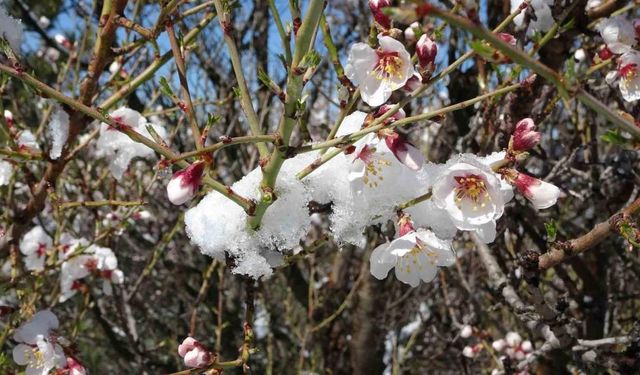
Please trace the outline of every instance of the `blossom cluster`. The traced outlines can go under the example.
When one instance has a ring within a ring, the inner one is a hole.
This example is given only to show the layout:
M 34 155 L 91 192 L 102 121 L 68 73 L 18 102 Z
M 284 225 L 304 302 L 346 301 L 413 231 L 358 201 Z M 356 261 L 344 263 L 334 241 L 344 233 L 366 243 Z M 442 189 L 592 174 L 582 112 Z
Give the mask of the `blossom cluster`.
M 123 282 L 124 278 L 123 272 L 119 270 L 117 258 L 111 249 L 91 244 L 85 239 L 76 239 L 67 234 L 62 234 L 57 251 L 53 245 L 53 241 L 41 226 L 35 226 L 25 234 L 20 243 L 20 250 L 24 257 L 24 263 L 27 270 L 32 271 L 44 271 L 47 257 L 56 258 L 61 262 L 60 269 L 60 286 L 61 292 L 60 301 L 64 302 L 78 292 L 84 285 L 82 280 L 91 275 L 102 281 L 102 291 L 109 296 L 112 292 L 112 283 L 119 284 Z
M 366 111 L 357 110 L 345 117 L 338 129 L 335 137 L 356 140 L 351 144 L 327 152 L 340 152 L 301 181 L 294 175 L 320 156 L 319 152 L 300 154 L 286 160 L 279 175 L 273 204 L 269 207 L 260 227 L 254 231 L 247 228 L 248 213 L 219 193 L 210 192 L 185 214 L 187 234 L 206 254 L 222 259 L 229 254 L 236 263 L 235 273 L 244 274 L 257 278 L 270 275 L 273 268 L 283 263 L 282 251 L 295 251 L 308 226 L 310 219 L 307 208 L 309 202 L 331 205 L 330 228 L 333 239 L 340 244 L 364 245 L 364 230 L 368 226 L 395 220 L 398 238 L 376 248 L 370 257 L 371 274 L 382 280 L 394 267 L 396 278 L 414 287 L 434 279 L 439 267 L 451 265 L 456 260 L 452 240 L 458 230 L 473 232 L 486 244 L 496 238 L 496 221 L 502 217 L 507 203 L 513 199 L 513 186 L 539 210 L 555 204 L 561 192 L 557 187 L 517 170 L 517 165 L 541 139 L 532 119 L 523 119 L 516 124 L 508 149 L 482 157 L 471 154 L 456 155 L 444 164 L 426 163 L 422 152 L 407 141 L 395 128 L 407 115 L 390 99 L 395 91 L 412 91 L 416 87 L 411 81 L 415 79 L 418 84 L 429 77 L 434 68 L 438 46 L 424 33 L 417 39 L 418 25 L 414 29 L 416 66 L 403 43 L 386 32 L 379 33 L 377 46 L 356 42 L 350 50 L 344 73 L 359 90 L 363 101 L 373 109 Z M 167 186 L 168 198 L 175 204 L 186 203 L 196 196 L 207 166 L 199 162 L 175 174 Z M 257 168 L 231 186 L 230 190 L 255 201 L 260 199 L 261 168 Z M 378 24 L 387 29 L 391 23 L 381 8 L 389 5 L 383 1 L 370 1 L 370 6 Z
M 498 357 L 500 368 L 493 369 L 491 373 L 493 375 L 504 374 L 504 365 L 507 360 L 513 363 L 518 363 L 530 357 L 534 349 L 530 340 L 523 340 L 520 334 L 512 331 L 507 333 L 504 338 L 501 338 L 492 342 L 490 348 L 486 343 L 487 334 L 469 325 L 464 325 L 460 331 L 460 338 L 467 340 L 473 340 L 477 342 L 473 344 L 465 346 L 462 351 L 462 355 L 473 360 L 485 350 L 492 351 L 492 354 Z M 526 368 L 518 372 L 519 375 L 525 375 L 529 373 Z
M 606 52 L 601 51 L 600 56 L 605 60 L 612 58 L 617 62 L 617 68 L 609 73 L 606 78 L 607 82 L 612 83 L 617 82 L 620 91 L 624 99 L 629 102 L 640 100 L 640 52 L 637 48 L 640 37 L 640 19 L 630 20 L 623 15 L 612 17 L 603 20 L 596 26 L 606 46 L 604 51 Z

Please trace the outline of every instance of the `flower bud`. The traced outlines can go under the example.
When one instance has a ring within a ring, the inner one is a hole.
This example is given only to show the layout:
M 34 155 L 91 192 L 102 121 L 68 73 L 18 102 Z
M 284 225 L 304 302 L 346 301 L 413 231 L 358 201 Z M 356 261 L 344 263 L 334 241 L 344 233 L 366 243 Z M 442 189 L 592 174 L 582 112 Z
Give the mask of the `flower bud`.
M 517 42 L 516 38 L 511 34 L 507 33 L 498 33 L 497 35 L 499 39 L 500 39 L 504 42 L 512 46 L 516 46 Z
M 614 56 L 612 51 L 608 49 L 605 45 L 605 47 L 598 51 L 598 55 L 600 59 L 604 61 L 607 60 L 608 60 Z
M 555 205 L 560 194 L 560 189 L 556 186 L 520 172 L 516 172 L 517 176 L 513 183 L 523 196 L 532 202 L 532 203 L 536 209 L 545 209 Z
M 391 19 L 383 12 L 383 8 L 391 6 L 390 0 L 369 0 L 369 6 L 372 12 L 373 16 L 375 20 L 382 28 L 387 29 L 391 28 Z
M 469 346 L 465 346 L 463 349 L 462 353 L 465 357 L 470 358 L 474 358 L 476 354 L 476 352 L 473 348 Z
M 415 22 L 410 25 L 404 31 L 404 36 L 407 43 L 414 43 L 416 40 L 416 30 L 420 30 L 420 24 L 417 22 Z
M 532 351 L 533 349 L 531 341 L 527 340 L 526 340 L 521 344 L 520 348 L 523 352 L 528 353 Z
M 68 373 L 68 375 L 84 375 L 86 374 L 86 370 L 82 364 L 76 359 L 70 356 L 66 358 Z
M 56 34 L 54 38 L 57 43 L 62 46 L 68 49 L 70 49 L 72 48 L 72 44 L 71 43 L 64 35 L 60 34 Z
M 8 125 L 11 127 L 13 124 L 14 119 L 13 114 L 11 111 L 5 109 L 3 113 L 3 117 L 4 117 Z
M 203 162 L 196 162 L 188 167 L 175 173 L 170 181 L 167 185 L 167 194 L 170 201 L 175 205 L 181 205 L 191 200 L 196 194 L 202 179 L 205 166 Z
M 583 61 L 585 60 L 587 56 L 585 50 L 582 48 L 578 48 L 574 53 L 574 59 L 579 62 Z
M 210 364 L 212 355 L 205 347 L 192 337 L 188 337 L 178 346 L 178 353 L 184 360 L 185 366 L 193 368 L 201 368 L 205 367 Z
M 50 24 L 50 19 L 45 16 L 41 16 L 38 20 L 37 22 L 40 27 L 44 29 L 48 28 Z
M 388 124 L 406 117 L 406 115 L 405 111 L 401 108 L 392 115 L 385 121 L 385 124 Z M 392 108 L 396 105 L 390 104 L 385 104 L 381 106 L 380 106 L 374 115 L 374 119 L 382 116 Z
M 505 338 L 508 345 L 508 346 L 513 347 L 517 347 L 522 341 L 522 339 L 520 335 L 516 332 L 508 332 Z
M 464 338 L 468 338 L 472 336 L 473 332 L 473 330 L 471 326 L 469 325 L 464 325 L 461 330 L 460 333 L 460 337 Z
M 416 52 L 420 66 L 424 69 L 433 68 L 438 49 L 437 44 L 428 38 L 426 34 L 423 34 L 418 41 L 416 45 Z
M 498 352 L 502 352 L 505 348 L 507 346 L 507 342 L 503 339 L 501 339 L 494 341 L 492 344 L 493 349 Z
M 540 142 L 541 134 L 535 130 L 535 124 L 531 118 L 526 118 L 521 120 L 516 124 L 515 129 L 510 142 L 510 149 L 515 152 L 518 153 L 529 150 L 536 146 Z
M 400 217 L 400 218 L 398 222 L 399 228 L 399 236 L 401 237 L 405 235 L 414 231 L 413 223 L 409 216 L 404 214 Z

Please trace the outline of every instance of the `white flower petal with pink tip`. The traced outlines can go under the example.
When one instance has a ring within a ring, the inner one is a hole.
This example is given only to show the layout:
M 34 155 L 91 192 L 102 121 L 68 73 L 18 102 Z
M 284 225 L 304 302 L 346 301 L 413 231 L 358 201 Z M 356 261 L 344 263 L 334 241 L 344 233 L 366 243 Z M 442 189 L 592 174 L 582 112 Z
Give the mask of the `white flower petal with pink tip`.
M 560 189 L 554 185 L 522 173 L 518 173 L 514 184 L 519 191 L 533 204 L 536 209 L 545 209 L 555 205 L 560 195 Z

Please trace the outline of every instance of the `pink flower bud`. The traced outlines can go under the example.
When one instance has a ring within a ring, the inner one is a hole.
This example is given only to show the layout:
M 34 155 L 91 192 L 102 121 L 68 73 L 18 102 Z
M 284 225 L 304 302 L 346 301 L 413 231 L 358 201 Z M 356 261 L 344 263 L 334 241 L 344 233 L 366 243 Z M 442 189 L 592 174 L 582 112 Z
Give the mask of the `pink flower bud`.
M 508 33 L 498 33 L 497 35 L 499 39 L 508 44 L 515 47 L 517 43 L 517 42 L 516 38 L 512 35 Z
M 167 194 L 170 201 L 175 205 L 181 205 L 191 200 L 196 194 L 199 188 L 202 178 L 205 166 L 203 162 L 196 162 L 188 167 L 175 173 L 170 181 L 167 185 Z
M 184 359 L 185 366 L 195 368 L 202 368 L 207 366 L 211 361 L 211 354 L 205 347 L 192 337 L 188 337 L 183 340 L 182 344 L 179 345 L 178 350 L 179 355 Z
M 13 128 L 14 124 L 14 118 L 12 112 L 8 110 L 4 110 L 3 116 L 6 121 L 7 125 L 9 128 Z
M 526 118 L 519 121 L 516 125 L 512 138 L 511 149 L 516 152 L 521 152 L 529 150 L 538 144 L 542 135 L 539 132 L 535 131 L 535 124 L 531 118 Z
M 372 12 L 373 16 L 375 20 L 379 25 L 385 29 L 391 28 L 391 19 L 383 12 L 383 8 L 391 6 L 390 0 L 369 0 L 369 6 Z
M 533 177 L 521 172 L 517 172 L 517 176 L 514 182 L 514 184 L 523 196 L 532 202 L 532 203 L 536 209 L 545 209 L 555 205 L 560 194 L 560 189 L 556 186 Z
M 600 58 L 600 59 L 604 61 L 609 59 L 613 57 L 614 55 L 612 51 L 610 50 L 605 46 L 604 48 L 598 51 L 598 55 Z
M 400 137 L 399 133 L 393 132 L 385 137 L 385 141 L 387 146 L 392 152 L 398 161 L 412 170 L 416 171 L 421 169 L 424 162 L 424 157 L 420 151 L 408 142 Z
M 470 358 L 474 358 L 477 354 L 482 348 L 479 344 L 472 347 L 470 346 L 465 346 L 463 349 L 462 353 L 465 357 Z
M 399 228 L 399 236 L 401 237 L 405 235 L 414 231 L 413 223 L 409 216 L 403 214 L 401 218 L 400 218 L 398 222 Z
M 421 68 L 427 68 L 431 67 L 435 64 L 435 60 L 437 53 L 437 44 L 428 38 L 426 34 L 423 34 L 418 41 L 416 45 L 416 52 Z
M 73 357 L 68 357 L 66 358 L 68 373 L 68 375 L 86 375 L 86 370 L 82 364 L 76 359 Z
M 62 46 L 68 49 L 70 49 L 73 47 L 71 43 L 64 35 L 60 34 L 56 34 L 54 38 L 57 43 Z
M 405 111 L 401 108 L 400 109 L 388 118 L 385 122 L 387 124 L 404 118 L 407 116 L 406 115 Z M 393 105 L 387 104 L 383 104 L 385 105 L 380 106 L 374 115 L 375 119 L 382 116 L 392 108 L 395 106 Z

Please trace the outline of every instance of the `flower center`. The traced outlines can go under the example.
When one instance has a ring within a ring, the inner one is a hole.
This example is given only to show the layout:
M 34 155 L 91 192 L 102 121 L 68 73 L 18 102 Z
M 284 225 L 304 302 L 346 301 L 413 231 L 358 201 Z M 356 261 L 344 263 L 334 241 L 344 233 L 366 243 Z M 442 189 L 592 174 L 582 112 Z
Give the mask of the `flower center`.
M 42 243 L 39 243 L 36 252 L 38 257 L 41 257 L 45 255 L 46 249 L 46 244 Z
M 482 208 L 490 198 L 484 179 L 480 175 L 470 174 L 465 176 L 454 176 L 457 185 L 455 189 L 456 194 L 455 198 L 458 205 L 465 199 L 472 201 L 474 204 L 474 210 L 478 208 L 478 204 Z
M 91 272 L 96 270 L 97 268 L 97 261 L 94 259 L 90 259 L 85 262 L 85 268 Z
M 403 256 L 404 260 L 401 265 L 396 264 L 396 268 L 397 266 L 404 267 L 404 269 L 407 273 L 411 273 L 415 266 L 419 272 L 424 269 L 424 265 L 419 259 L 420 254 L 425 254 L 428 262 L 433 266 L 435 265 L 438 257 L 435 251 L 428 248 L 420 239 L 416 238 L 416 243 L 414 247 L 407 253 Z M 399 258 L 397 262 L 401 262 Z
M 392 52 L 379 50 L 376 52 L 378 57 L 378 61 L 372 73 L 380 80 L 387 80 L 392 77 L 396 77 L 400 75 L 400 71 L 402 67 L 402 59 L 398 56 L 398 52 Z
M 45 360 L 44 357 L 43 353 L 41 352 L 37 346 L 36 347 L 31 348 L 34 361 L 33 365 L 35 366 L 32 366 L 36 368 L 40 368 L 44 367 Z
M 619 69 L 619 73 L 622 79 L 626 80 L 630 80 L 634 78 L 637 74 L 637 64 L 632 63 L 621 66 Z
M 365 165 L 364 175 L 363 180 L 366 185 L 370 187 L 378 187 L 378 180 L 383 180 L 384 178 L 381 174 L 382 168 L 390 165 L 391 163 L 387 160 L 375 158 L 374 155 L 377 148 L 366 145 L 356 154 L 354 161 L 361 160 Z

